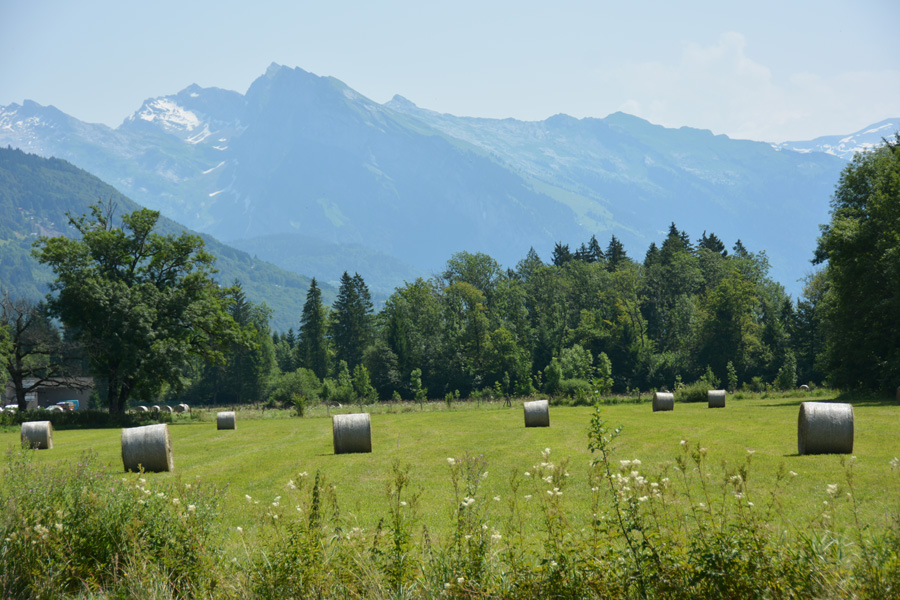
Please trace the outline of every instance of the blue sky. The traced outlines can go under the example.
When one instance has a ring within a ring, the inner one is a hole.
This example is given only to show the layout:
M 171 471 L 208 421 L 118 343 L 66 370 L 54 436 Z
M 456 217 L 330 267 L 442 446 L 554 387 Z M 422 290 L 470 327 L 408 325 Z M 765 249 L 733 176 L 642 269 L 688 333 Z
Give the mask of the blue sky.
M 0 0 L 0 106 L 29 99 L 56 107 L 80 119 L 117 126 L 147 98 L 175 93 L 192 83 L 242 92 L 274 62 L 337 78 L 375 101 L 385 102 L 398 93 L 425 108 L 458 115 L 539 120 L 561 112 L 577 117 L 603 117 L 619 109 L 669 127 L 693 126 L 739 138 L 775 141 L 808 139 L 822 135 L 850 133 L 879 120 L 900 115 L 900 3 L 895 0 L 710 2 L 706 1 L 475 1 L 433 2 L 420 0 L 240 2 L 199 0 L 180 2 Z

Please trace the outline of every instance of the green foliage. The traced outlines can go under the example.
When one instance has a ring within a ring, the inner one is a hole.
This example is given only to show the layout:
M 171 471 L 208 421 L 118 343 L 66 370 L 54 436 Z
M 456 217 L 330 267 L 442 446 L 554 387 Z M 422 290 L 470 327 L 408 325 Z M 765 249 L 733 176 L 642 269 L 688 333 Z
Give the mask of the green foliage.
M 314 277 L 309 288 L 301 317 L 298 340 L 296 347 L 296 357 L 295 364 L 313 371 L 318 378 L 323 379 L 328 375 L 328 353 L 326 337 L 327 319 L 327 313 L 322 300 L 322 294 Z
M 372 334 L 371 324 L 373 307 L 369 291 L 362 277 L 357 273 L 351 278 L 345 271 L 341 278 L 338 295 L 331 308 L 330 316 L 331 318 L 330 333 L 337 361 L 345 361 L 352 370 L 363 361 L 363 353 L 370 341 Z
M 726 366 L 727 382 L 728 387 L 728 391 L 735 392 L 738 388 L 738 380 L 737 373 L 732 361 L 729 361 Z
M 829 376 L 840 387 L 892 391 L 900 380 L 900 299 L 895 290 L 900 289 L 900 188 L 900 132 L 894 138 L 878 149 L 856 155 L 843 172 L 832 199 L 832 221 L 823 227 L 816 253 L 816 262 L 825 263 L 825 289 L 821 299 L 825 330 L 827 334 L 823 357 Z
M 294 371 L 279 374 L 272 379 L 270 389 L 268 393 L 268 401 L 275 406 L 287 407 L 295 405 L 297 398 L 304 398 L 304 406 L 318 404 L 322 395 L 322 384 L 311 370 L 301 368 Z
M 776 389 L 784 391 L 796 388 L 797 384 L 797 363 L 793 352 L 789 350 L 786 354 L 784 362 L 782 366 L 779 370 L 774 382 Z
M 115 203 L 92 205 L 90 216 L 70 217 L 69 223 L 80 235 L 79 239 L 41 237 L 36 252 L 39 262 L 49 265 L 56 275 L 48 305 L 51 314 L 61 320 L 83 346 L 88 357 L 90 371 L 107 382 L 110 412 L 123 412 L 128 398 L 152 399 L 165 384 L 177 390 L 184 386 L 183 377 L 193 359 L 222 360 L 224 347 L 242 339 L 233 318 L 226 311 L 227 299 L 211 277 L 213 257 L 206 252 L 200 237 L 184 234 L 177 236 L 154 233 L 160 213 L 144 209 L 122 215 L 120 228 L 114 221 Z

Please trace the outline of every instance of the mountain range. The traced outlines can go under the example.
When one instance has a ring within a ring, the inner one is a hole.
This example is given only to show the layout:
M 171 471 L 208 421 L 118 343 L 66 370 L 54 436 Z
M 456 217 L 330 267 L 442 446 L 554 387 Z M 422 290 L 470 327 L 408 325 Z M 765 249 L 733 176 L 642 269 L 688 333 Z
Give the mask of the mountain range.
M 42 155 L 63 158 L 103 179 L 128 196 L 197 231 L 206 233 L 286 269 L 335 283 L 343 271 L 360 272 L 374 290 L 385 292 L 417 276 L 438 272 L 455 251 L 483 251 L 511 267 L 533 246 L 546 261 L 556 241 L 576 246 L 595 235 L 604 243 L 612 234 L 625 243 L 629 255 L 640 260 L 650 243 L 662 241 L 671 222 L 697 239 L 705 230 L 732 244 L 739 239 L 752 251 L 767 251 L 774 278 L 796 295 L 809 264 L 820 224 L 828 221 L 829 199 L 853 144 L 873 144 L 864 134 L 779 145 L 735 139 L 692 128 L 665 128 L 620 112 L 599 120 L 558 115 L 539 122 L 458 117 L 426 110 L 399 96 L 384 104 L 375 103 L 336 79 L 274 64 L 243 93 L 193 85 L 176 94 L 148 100 L 116 129 L 82 122 L 51 107 L 27 101 L 0 108 L 0 143 Z M 872 126 L 888 135 L 896 120 Z

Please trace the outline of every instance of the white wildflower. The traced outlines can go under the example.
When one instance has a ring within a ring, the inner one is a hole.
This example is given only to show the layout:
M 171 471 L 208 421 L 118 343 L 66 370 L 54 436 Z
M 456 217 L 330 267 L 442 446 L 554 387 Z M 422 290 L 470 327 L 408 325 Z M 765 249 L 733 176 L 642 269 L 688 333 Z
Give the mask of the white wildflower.
M 453 457 L 449 457 L 447 458 L 447 462 L 450 466 L 454 466 L 456 463 L 455 459 Z
M 833 497 L 837 495 L 838 491 L 838 484 L 834 483 L 836 484 L 828 484 L 826 490 L 829 495 Z

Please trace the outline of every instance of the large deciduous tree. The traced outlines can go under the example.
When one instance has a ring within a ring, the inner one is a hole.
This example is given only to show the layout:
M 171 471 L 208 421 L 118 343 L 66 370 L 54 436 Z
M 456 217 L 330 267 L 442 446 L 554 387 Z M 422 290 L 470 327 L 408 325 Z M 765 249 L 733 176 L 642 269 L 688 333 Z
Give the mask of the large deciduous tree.
M 56 275 L 48 301 L 49 312 L 62 321 L 84 348 L 92 373 L 107 382 L 109 411 L 124 412 L 128 398 L 150 399 L 166 385 L 179 390 L 184 384 L 184 375 L 194 358 L 221 360 L 225 348 L 239 337 L 239 329 L 227 311 L 224 292 L 212 278 L 214 257 L 205 251 L 202 239 L 194 234 L 164 235 L 154 232 L 160 214 L 156 211 L 141 209 L 122 216 L 120 226 L 114 219 L 115 203 L 99 203 L 92 206 L 90 215 L 69 216 L 69 222 L 78 234 L 75 238 L 57 237 L 40 239 L 35 254 L 39 262 L 49 265 Z
M 833 196 L 831 222 L 823 227 L 815 255 L 815 262 L 825 263 L 826 290 L 824 296 L 826 326 L 829 332 L 825 356 L 826 370 L 835 385 L 845 387 L 892 390 L 900 383 L 900 133 L 877 150 L 857 154 L 842 174 Z

